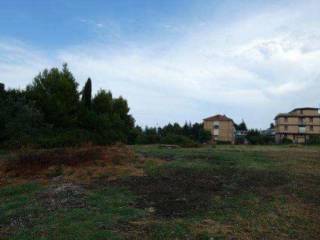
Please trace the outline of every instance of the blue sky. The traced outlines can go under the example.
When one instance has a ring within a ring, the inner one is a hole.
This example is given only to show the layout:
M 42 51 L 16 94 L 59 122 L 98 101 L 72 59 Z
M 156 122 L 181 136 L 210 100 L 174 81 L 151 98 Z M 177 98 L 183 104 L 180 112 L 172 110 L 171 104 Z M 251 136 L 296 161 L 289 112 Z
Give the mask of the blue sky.
M 295 107 L 306 106 L 318 107 L 320 103 L 320 30 L 319 1 L 227 1 L 201 0 L 163 0 L 159 1 L 147 0 L 69 1 L 57 0 L 48 1 L 32 0 L 2 0 L 0 4 L 0 79 L 9 87 L 25 87 L 39 71 L 46 67 L 60 66 L 66 61 L 82 87 L 85 80 L 89 76 L 93 79 L 94 91 L 103 88 L 111 89 L 115 96 L 122 95 L 128 99 L 132 114 L 140 125 L 161 125 L 171 122 L 200 121 L 205 117 L 219 113 L 226 114 L 237 122 L 244 119 L 250 127 L 266 128 L 278 112 L 285 112 Z

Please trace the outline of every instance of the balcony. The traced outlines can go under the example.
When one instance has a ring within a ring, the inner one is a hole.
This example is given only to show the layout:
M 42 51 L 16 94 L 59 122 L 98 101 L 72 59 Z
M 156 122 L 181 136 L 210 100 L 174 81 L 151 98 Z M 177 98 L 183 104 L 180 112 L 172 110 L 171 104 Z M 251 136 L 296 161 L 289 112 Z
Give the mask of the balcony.
M 299 130 L 298 128 L 299 133 L 306 133 L 306 127 L 304 126 L 299 126 Z

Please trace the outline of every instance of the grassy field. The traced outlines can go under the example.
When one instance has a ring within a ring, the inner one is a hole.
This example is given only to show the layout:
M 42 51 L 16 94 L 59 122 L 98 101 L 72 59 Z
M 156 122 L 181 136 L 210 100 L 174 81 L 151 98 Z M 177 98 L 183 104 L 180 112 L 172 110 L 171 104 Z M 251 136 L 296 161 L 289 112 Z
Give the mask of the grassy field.
M 216 147 L 167 149 L 156 146 L 135 146 L 128 149 L 119 157 L 106 157 L 100 161 L 86 162 L 76 166 L 53 166 L 31 175 L 26 175 L 3 171 L 0 183 L 0 239 L 320 239 L 320 147 L 284 146 L 220 146 Z M 4 164 L 10 156 L 3 151 L 0 156 Z

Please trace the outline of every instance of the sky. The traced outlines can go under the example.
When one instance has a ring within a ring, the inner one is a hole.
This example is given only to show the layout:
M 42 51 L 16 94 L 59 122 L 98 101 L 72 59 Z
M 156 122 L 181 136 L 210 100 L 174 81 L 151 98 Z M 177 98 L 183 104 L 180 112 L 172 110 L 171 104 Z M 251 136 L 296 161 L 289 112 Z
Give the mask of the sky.
M 37 0 L 0 0 L 0 82 L 4 82 L 7 88 L 25 88 L 43 68 L 60 67 L 66 62 L 82 88 L 88 77 L 92 79 L 94 93 L 101 88 L 111 90 L 114 96 L 123 96 L 128 100 L 130 111 L 140 126 L 162 126 L 170 122 L 201 122 L 203 118 L 217 114 L 225 114 L 236 122 L 245 121 L 250 128 L 267 128 L 278 112 L 287 112 L 297 107 L 320 107 L 320 1 L 271 0 L 267 1 L 244 0 L 240 1 L 190 0 L 53 0 L 49 1 Z

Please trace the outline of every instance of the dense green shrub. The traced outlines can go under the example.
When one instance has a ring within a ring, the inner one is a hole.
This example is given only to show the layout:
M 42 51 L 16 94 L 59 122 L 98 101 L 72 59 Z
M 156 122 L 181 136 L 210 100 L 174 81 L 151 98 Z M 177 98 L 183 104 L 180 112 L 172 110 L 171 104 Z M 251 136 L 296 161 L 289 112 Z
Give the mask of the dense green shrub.
M 217 141 L 215 142 L 219 145 L 228 145 L 233 143 L 229 141 L 228 141 Z
M 44 148 L 67 147 L 74 147 L 83 145 L 89 143 L 98 143 L 99 141 L 99 135 L 83 129 L 45 129 L 32 141 L 33 145 L 39 148 Z
M 235 144 L 246 144 L 247 142 L 246 136 L 236 136 L 235 139 Z
M 182 135 L 173 134 L 169 134 L 167 135 L 161 139 L 161 143 L 164 144 L 175 144 L 184 147 L 196 147 L 199 145 L 196 142 L 189 138 Z
M 294 142 L 290 139 L 285 137 L 285 139 L 284 137 L 281 141 L 282 144 L 291 144 Z
M 266 144 L 270 144 L 274 143 L 274 138 L 273 136 L 265 135 L 261 134 L 260 131 L 253 129 L 251 131 L 250 129 L 247 133 L 246 139 L 248 140 L 248 143 L 255 145 L 259 144 L 260 145 Z
M 161 137 L 160 137 L 159 133 L 156 128 L 150 128 L 146 127 L 144 130 L 144 132 L 140 127 L 136 127 L 135 130 L 137 135 L 135 143 L 140 144 L 151 144 L 160 143 L 160 141 Z
M 131 132 L 131 139 L 135 139 L 135 141 L 129 141 L 138 144 L 154 144 L 158 143 L 177 144 L 186 143 L 182 145 L 188 146 L 186 145 L 194 146 L 200 143 L 204 143 L 208 142 L 211 138 L 211 133 L 203 129 L 203 125 L 198 123 L 192 124 L 187 122 L 185 125 L 181 126 L 177 123 L 172 124 L 168 124 L 163 127 L 155 128 L 146 127 L 145 130 L 138 126 L 134 128 Z
M 2 93 L 0 99 L 0 145 L 5 146 L 11 146 L 15 147 L 20 146 L 26 144 L 31 140 L 33 136 L 39 133 L 40 129 L 44 127 L 43 116 L 41 112 L 35 107 L 33 103 L 27 100 L 24 91 L 16 90 L 9 90 Z
M 65 63 L 62 69 L 54 68 L 41 72 L 25 90 L 6 90 L 3 84 L 0 85 L 0 146 L 15 148 L 25 146 L 31 146 L 49 148 L 55 147 L 78 146 L 84 143 L 90 142 L 96 144 L 110 144 L 118 142 L 126 143 L 129 141 L 134 142 L 132 131 L 134 127 L 134 119 L 129 113 L 129 109 L 127 101 L 121 97 L 114 99 L 110 91 L 100 90 L 92 99 L 92 83 L 90 77 L 87 81 L 82 91 L 78 92 L 78 84 Z
M 309 140 L 308 140 L 307 144 L 314 145 L 320 145 L 320 136 L 310 136 Z

